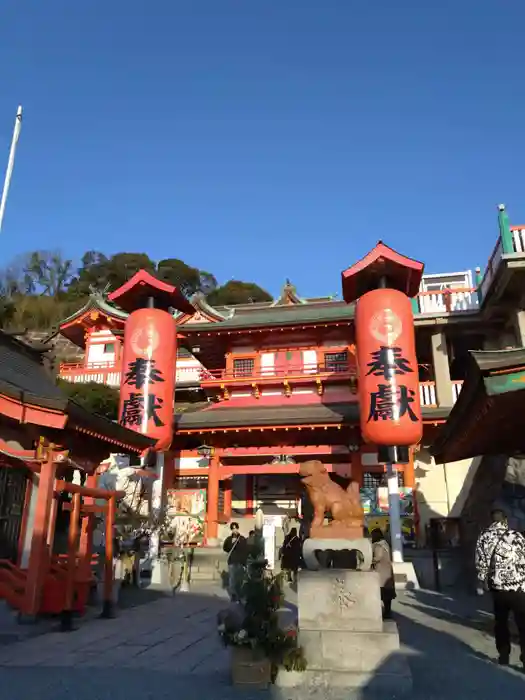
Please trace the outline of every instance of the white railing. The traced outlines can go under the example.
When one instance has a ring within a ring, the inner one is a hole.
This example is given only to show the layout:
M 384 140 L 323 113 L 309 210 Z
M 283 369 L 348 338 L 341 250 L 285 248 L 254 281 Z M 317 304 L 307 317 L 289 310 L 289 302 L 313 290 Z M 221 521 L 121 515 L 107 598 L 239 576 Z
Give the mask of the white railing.
M 121 375 L 120 370 L 115 368 L 115 364 L 101 363 L 99 367 L 89 363 L 87 367 L 80 364 L 68 364 L 61 366 L 59 374 L 60 378 L 75 383 L 83 383 L 94 382 L 116 387 L 120 387 Z M 176 381 L 178 387 L 191 386 L 199 385 L 201 376 L 202 368 L 201 364 L 193 366 L 176 367 Z
M 418 294 L 417 299 L 419 313 L 423 314 L 448 313 L 467 311 L 477 309 L 479 304 L 477 292 L 473 290 L 462 289 L 458 290 L 449 290 L 423 291 Z
M 516 229 L 511 229 L 512 236 L 514 252 L 519 253 L 525 253 L 525 228 L 518 228 Z
M 433 381 L 428 381 L 424 382 L 420 382 L 420 398 L 421 406 L 426 407 L 435 407 L 439 406 L 436 388 L 436 383 Z M 457 380 L 452 380 L 453 399 L 454 403 L 457 401 L 463 385 L 463 381 Z

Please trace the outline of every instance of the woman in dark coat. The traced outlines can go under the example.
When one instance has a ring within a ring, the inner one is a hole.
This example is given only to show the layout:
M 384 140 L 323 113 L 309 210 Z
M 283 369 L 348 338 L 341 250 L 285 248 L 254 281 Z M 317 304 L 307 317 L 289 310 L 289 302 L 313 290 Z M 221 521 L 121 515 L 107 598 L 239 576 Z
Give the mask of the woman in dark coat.
M 297 532 L 297 528 L 293 527 L 285 538 L 281 550 L 281 569 L 286 575 L 289 581 L 296 581 L 297 573 L 300 564 L 302 551 L 302 544 Z

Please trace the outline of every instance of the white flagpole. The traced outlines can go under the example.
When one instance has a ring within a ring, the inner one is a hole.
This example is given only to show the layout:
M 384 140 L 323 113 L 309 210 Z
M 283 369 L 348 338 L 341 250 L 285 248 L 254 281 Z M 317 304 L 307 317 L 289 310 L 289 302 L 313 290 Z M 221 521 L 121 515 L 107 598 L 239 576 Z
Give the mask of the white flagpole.
M 0 205 L 0 233 L 1 231 L 5 210 L 14 164 L 16 149 L 20 133 L 22 121 L 22 106 L 19 106 L 17 111 L 13 135 L 9 156 Z

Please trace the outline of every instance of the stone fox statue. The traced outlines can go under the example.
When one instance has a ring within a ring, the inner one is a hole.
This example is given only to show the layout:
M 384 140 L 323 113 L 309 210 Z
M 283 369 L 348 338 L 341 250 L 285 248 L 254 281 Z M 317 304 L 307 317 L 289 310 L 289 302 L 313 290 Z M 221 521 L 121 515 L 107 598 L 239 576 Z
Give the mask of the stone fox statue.
M 346 491 L 340 486 L 331 480 L 326 468 L 319 460 L 311 460 L 300 464 L 299 474 L 305 487 L 314 510 L 314 517 L 312 523 L 312 528 L 318 528 L 323 526 L 325 512 L 330 511 L 334 522 L 323 529 L 328 530 L 334 527 L 355 529 L 361 527 L 361 537 L 364 516 L 359 494 L 358 483 L 352 482 Z

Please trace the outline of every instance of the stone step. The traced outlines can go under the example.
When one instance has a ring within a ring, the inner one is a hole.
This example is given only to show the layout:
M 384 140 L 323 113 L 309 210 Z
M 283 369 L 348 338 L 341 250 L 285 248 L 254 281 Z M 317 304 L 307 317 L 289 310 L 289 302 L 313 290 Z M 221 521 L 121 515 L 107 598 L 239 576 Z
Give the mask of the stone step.
M 299 634 L 299 641 L 304 650 L 309 670 L 330 670 L 344 672 L 367 673 L 375 669 L 381 668 L 392 656 L 399 652 L 400 644 L 397 626 L 393 621 L 386 621 L 381 632 L 373 631 L 327 630 L 306 630 L 301 628 Z
M 216 571 L 191 571 L 191 580 L 195 580 L 217 581 L 221 579 L 220 573 Z
M 413 685 L 411 673 L 406 659 L 401 655 L 393 657 L 379 668 L 372 671 L 354 672 L 339 672 L 308 669 L 303 672 L 279 673 L 271 690 L 272 696 L 278 700 L 345 700 L 396 699 L 411 696 Z

